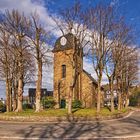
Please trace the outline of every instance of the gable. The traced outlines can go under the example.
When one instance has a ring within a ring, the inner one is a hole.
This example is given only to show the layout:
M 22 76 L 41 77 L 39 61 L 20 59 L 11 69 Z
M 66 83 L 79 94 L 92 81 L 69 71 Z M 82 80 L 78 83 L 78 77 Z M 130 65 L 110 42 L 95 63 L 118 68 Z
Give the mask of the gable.
M 85 74 L 93 84 L 97 86 L 98 84 L 96 80 L 91 76 L 92 75 L 87 72 L 88 71 L 83 70 L 83 74 Z

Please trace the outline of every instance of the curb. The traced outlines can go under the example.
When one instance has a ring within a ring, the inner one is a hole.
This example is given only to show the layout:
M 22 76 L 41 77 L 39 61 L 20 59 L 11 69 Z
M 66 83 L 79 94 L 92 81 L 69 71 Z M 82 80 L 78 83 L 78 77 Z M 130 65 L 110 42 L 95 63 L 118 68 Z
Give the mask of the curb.
M 17 122 L 21 123 L 22 122 L 27 123 L 25 122 L 30 123 L 62 123 L 60 122 L 65 123 L 85 123 L 99 121 L 110 121 L 124 119 L 128 117 L 134 113 L 136 111 L 132 110 L 130 110 L 127 112 L 118 114 L 110 116 L 105 116 L 107 117 L 103 116 L 91 117 L 86 116 L 88 117 L 77 117 L 73 116 L 59 117 L 48 117 L 32 116 L 25 117 L 23 116 L 0 116 L 0 122 L 14 122 L 18 123 Z
M 140 135 L 131 135 L 129 136 L 118 136 L 104 137 L 95 137 L 97 136 L 93 137 L 83 137 L 75 138 L 71 138 L 67 137 L 69 138 L 64 138 L 64 140 L 86 140 L 90 139 L 95 140 L 107 140 L 111 139 L 112 140 L 113 139 L 120 140 L 124 139 L 123 140 L 127 139 L 125 140 L 138 140 L 139 137 L 140 139 Z M 21 140 L 40 140 L 38 139 L 44 140 L 48 139 L 52 140 L 54 138 L 50 138 L 40 137 L 42 138 L 38 137 L 27 138 L 23 137 L 14 137 L 2 136 L 4 137 L 0 137 L 0 139 L 4 140 L 2 139 L 6 139 L 10 140 L 8 139 L 13 140 L 11 139 L 16 140 L 14 139 Z

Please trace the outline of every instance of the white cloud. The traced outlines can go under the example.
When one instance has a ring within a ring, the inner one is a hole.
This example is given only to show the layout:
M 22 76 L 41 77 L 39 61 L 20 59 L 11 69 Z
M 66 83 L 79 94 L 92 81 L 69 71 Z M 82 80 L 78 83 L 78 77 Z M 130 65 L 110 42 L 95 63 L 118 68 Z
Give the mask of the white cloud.
M 118 5 L 119 1 L 120 0 L 113 0 L 110 2 L 110 6 Z
M 38 14 L 41 21 L 45 27 L 47 31 L 52 31 L 52 33 L 56 36 L 60 36 L 61 34 L 61 32 L 57 29 L 53 29 L 57 26 L 56 25 L 54 21 L 49 14 L 49 13 L 46 7 L 45 6 L 43 1 L 37 1 L 33 0 L 35 1 L 29 0 L 1 0 L 0 3 L 0 8 L 2 12 L 3 12 L 8 9 L 9 10 L 17 9 L 18 11 L 23 12 L 27 15 L 31 15 L 29 14 L 36 12 Z
M 92 77 L 96 80 L 97 80 L 97 76 L 94 70 L 92 62 L 88 59 L 86 58 L 84 58 L 83 61 L 83 66 L 84 70 L 85 70 L 90 74 L 91 74 Z M 102 81 L 102 85 L 108 83 L 108 80 L 105 74 L 103 73 Z
M 5 98 L 5 82 L 4 81 L 0 81 L 0 98 Z
M 46 7 L 45 6 L 43 1 L 21 0 L 1 0 L 0 4 L 0 8 L 1 12 L 5 12 L 5 10 L 9 10 L 10 11 L 14 9 L 16 9 L 20 12 L 24 12 L 27 16 L 31 14 L 32 13 L 36 12 L 38 14 L 41 21 L 47 31 L 51 31 L 52 32 L 54 36 L 58 37 L 62 35 L 60 31 L 57 29 L 54 30 L 55 27 L 56 29 L 56 24 L 49 14 L 49 13 Z M 44 88 L 48 88 L 48 90 L 52 90 L 53 88 L 53 66 L 48 66 L 50 67 L 45 66 L 47 67 L 43 68 L 43 83 L 42 83 Z M 32 85 L 27 85 L 24 90 L 25 92 L 26 95 L 29 87 L 35 87 L 35 84 L 30 84 Z M 5 89 L 4 86 L 1 86 L 0 89 Z M 51 53 L 50 55 L 52 55 Z M 3 91 L 4 93 L 4 90 Z
M 22 12 L 23 10 L 26 15 L 28 15 L 36 11 L 37 12 L 39 16 L 41 21 L 48 31 L 52 30 L 53 34 L 57 37 L 61 36 L 62 34 L 58 29 L 54 29 L 56 26 L 55 22 L 53 20 L 50 16 L 48 11 L 44 4 L 44 2 L 40 0 L 41 1 L 25 0 L 1 0 L 0 3 L 0 8 L 3 13 L 7 8 L 8 10 L 17 9 Z M 47 86 L 48 90 L 53 90 L 53 65 L 44 68 L 43 77 L 43 87 L 46 88 Z M 96 73 L 94 71 L 92 64 L 88 59 L 84 58 L 84 69 L 93 76 L 93 78 L 97 79 Z M 102 84 L 105 84 L 107 82 L 107 78 L 104 73 Z M 117 0 L 113 0 L 111 4 L 112 5 L 114 5 L 118 3 L 118 1 Z

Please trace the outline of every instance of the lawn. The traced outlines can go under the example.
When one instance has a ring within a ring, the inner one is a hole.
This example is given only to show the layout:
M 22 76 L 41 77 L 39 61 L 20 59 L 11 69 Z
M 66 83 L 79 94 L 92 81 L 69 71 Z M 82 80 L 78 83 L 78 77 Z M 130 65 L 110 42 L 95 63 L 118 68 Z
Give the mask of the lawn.
M 102 108 L 100 113 L 97 114 L 96 109 L 97 108 L 92 108 L 94 109 L 82 109 L 78 110 L 75 112 L 74 113 L 75 116 L 79 116 L 82 117 L 80 116 L 85 117 L 86 116 L 93 117 L 98 115 L 103 116 L 107 116 L 114 115 L 120 113 L 124 113 L 128 110 L 124 109 L 121 111 L 121 112 L 117 110 L 116 109 L 113 113 L 111 112 L 110 111 L 108 108 Z
M 52 109 L 44 110 L 40 112 L 36 113 L 35 110 L 31 109 L 27 109 L 22 112 L 17 112 L 1 113 L 0 115 L 11 116 L 35 116 L 50 117 L 58 117 L 67 116 L 67 110 L 65 109 Z M 93 117 L 97 116 L 96 108 L 92 108 L 94 109 L 73 109 L 72 113 L 73 111 L 72 115 L 79 117 L 84 117 L 88 116 L 89 117 Z M 97 115 L 103 116 L 107 116 L 114 115 L 119 113 L 123 113 L 127 111 L 128 110 L 124 109 L 120 112 L 116 110 L 112 113 L 113 112 L 110 112 L 108 108 L 102 108 L 100 113 Z

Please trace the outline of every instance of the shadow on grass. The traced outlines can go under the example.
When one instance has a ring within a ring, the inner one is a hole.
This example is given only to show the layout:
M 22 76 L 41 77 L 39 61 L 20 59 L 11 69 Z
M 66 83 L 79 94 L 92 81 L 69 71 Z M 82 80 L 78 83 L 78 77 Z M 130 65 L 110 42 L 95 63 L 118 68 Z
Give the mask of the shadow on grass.
M 76 108 L 72 110 L 72 113 L 74 113 L 80 110 L 82 108 Z

